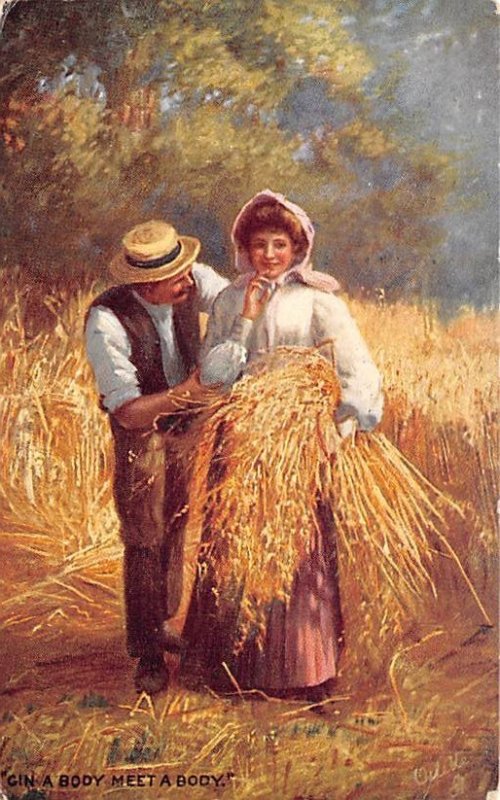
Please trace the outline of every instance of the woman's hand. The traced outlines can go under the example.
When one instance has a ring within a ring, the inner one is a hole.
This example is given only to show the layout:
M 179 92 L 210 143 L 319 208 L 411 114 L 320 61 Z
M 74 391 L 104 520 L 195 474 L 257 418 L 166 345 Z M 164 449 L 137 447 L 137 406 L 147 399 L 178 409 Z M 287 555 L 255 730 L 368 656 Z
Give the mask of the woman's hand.
M 337 422 L 337 429 L 340 435 L 344 440 L 349 438 L 353 441 L 357 430 L 357 421 L 354 417 L 350 417 L 341 422 Z
M 257 319 L 263 311 L 272 293 L 272 288 L 268 281 L 262 277 L 256 275 L 249 283 L 246 289 L 243 307 L 242 316 L 253 321 Z

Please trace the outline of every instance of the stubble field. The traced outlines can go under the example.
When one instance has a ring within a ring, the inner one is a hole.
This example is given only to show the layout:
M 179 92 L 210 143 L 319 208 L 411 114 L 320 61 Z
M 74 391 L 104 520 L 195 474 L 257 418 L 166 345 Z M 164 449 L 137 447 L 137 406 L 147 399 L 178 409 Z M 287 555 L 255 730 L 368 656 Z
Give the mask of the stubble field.
M 368 587 L 360 605 L 346 605 L 347 644 L 335 698 L 320 716 L 302 705 L 249 695 L 220 698 L 211 692 L 195 693 L 182 688 L 175 659 L 171 659 L 172 686 L 152 701 L 133 692 L 133 667 L 124 650 L 121 598 L 121 548 L 111 492 L 112 458 L 107 420 L 100 411 L 82 345 L 82 320 L 91 295 L 83 291 L 66 298 L 45 298 L 56 324 L 49 332 L 26 336 L 22 299 L 11 284 L 4 287 L 0 406 L 2 445 L 0 504 L 1 603 L 1 790 L 11 800 L 194 798 L 313 800 L 451 800 L 482 800 L 496 782 L 496 628 L 488 627 L 472 597 L 444 556 L 437 567 L 438 601 L 426 596 L 404 627 L 374 612 Z M 352 303 L 351 307 L 384 376 L 387 404 L 382 430 L 434 484 L 461 504 L 463 516 L 447 533 L 492 620 L 496 622 L 497 550 L 495 535 L 497 456 L 496 317 L 465 312 L 445 327 L 430 313 L 413 306 Z M 186 587 L 189 583 L 197 547 L 193 540 L 186 555 Z

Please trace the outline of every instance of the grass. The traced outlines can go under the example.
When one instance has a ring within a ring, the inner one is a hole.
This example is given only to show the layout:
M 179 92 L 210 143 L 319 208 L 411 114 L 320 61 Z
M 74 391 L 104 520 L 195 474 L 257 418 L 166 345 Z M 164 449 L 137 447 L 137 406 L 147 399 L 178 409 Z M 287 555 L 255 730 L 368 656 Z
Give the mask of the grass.
M 374 612 L 374 587 L 351 581 L 343 589 L 348 638 L 337 695 L 321 717 L 297 703 L 236 696 L 227 698 L 184 690 L 176 678 L 176 661 L 172 660 L 172 687 L 153 701 L 132 692 L 133 665 L 125 655 L 122 630 L 121 551 L 111 489 L 111 442 L 105 416 L 99 411 L 81 340 L 82 322 L 90 294 L 82 290 L 66 298 L 44 298 L 54 317 L 54 330 L 28 338 L 23 320 L 23 302 L 17 287 L 6 283 L 0 363 L 2 452 L 0 479 L 1 628 L 3 644 L 1 783 L 8 798 L 63 800 L 67 798 L 203 798 L 216 793 L 224 798 L 382 800 L 448 800 L 453 797 L 482 800 L 495 783 L 496 723 L 496 631 L 484 626 L 476 604 L 447 558 L 440 558 L 431 575 L 438 589 L 438 602 L 423 596 L 404 625 Z M 497 566 L 494 513 L 497 493 L 496 362 L 497 319 L 467 311 L 446 327 L 419 307 L 352 304 L 353 310 L 385 379 L 387 405 L 382 432 L 442 491 L 461 504 L 465 518 L 455 520 L 447 533 L 489 614 L 496 619 Z M 99 784 L 73 788 L 58 784 L 58 775 L 104 776 Z M 188 584 L 197 543 L 190 541 L 185 563 Z M 141 784 L 139 776 L 153 775 L 153 785 Z M 33 772 L 35 787 L 16 785 L 28 782 Z M 48 773 L 54 786 L 41 784 Z

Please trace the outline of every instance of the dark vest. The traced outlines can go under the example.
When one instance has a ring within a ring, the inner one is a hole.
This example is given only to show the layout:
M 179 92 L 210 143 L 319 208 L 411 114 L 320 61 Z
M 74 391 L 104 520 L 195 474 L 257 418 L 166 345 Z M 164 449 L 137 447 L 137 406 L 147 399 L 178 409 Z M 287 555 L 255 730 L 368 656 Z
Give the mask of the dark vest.
M 126 544 L 150 547 L 161 543 L 164 532 L 164 519 L 171 516 L 169 508 L 173 495 L 182 498 L 183 492 L 178 479 L 174 482 L 165 476 L 170 467 L 166 455 L 163 434 L 152 430 L 125 430 L 111 413 L 110 418 L 115 448 L 114 494 L 117 508 L 122 524 L 122 535 Z M 144 396 L 169 389 L 163 370 L 160 340 L 155 326 L 145 307 L 134 297 L 132 286 L 118 286 L 106 291 L 94 300 L 90 307 L 103 306 L 113 311 L 125 329 L 131 348 L 130 359 L 137 371 L 139 387 Z M 173 306 L 173 325 L 179 351 L 188 375 L 196 367 L 200 344 L 199 303 L 195 289 L 191 297 L 181 304 Z M 165 480 L 170 484 L 170 490 L 166 492 Z
M 131 361 L 136 369 L 141 393 L 145 395 L 154 393 L 167 389 L 168 385 L 163 372 L 160 339 L 152 319 L 144 307 L 135 297 L 131 286 L 118 286 L 110 289 L 97 297 L 89 307 L 102 306 L 111 309 L 126 330 L 131 348 Z M 197 363 L 200 345 L 199 304 L 195 289 L 185 302 L 173 306 L 173 325 L 178 348 L 187 374 L 193 370 Z

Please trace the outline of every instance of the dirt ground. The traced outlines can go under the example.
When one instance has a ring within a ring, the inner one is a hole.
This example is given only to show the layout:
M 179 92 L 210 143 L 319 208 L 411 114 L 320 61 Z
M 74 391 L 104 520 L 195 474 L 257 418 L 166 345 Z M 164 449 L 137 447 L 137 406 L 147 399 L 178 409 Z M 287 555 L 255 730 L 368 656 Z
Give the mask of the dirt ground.
M 299 703 L 261 698 L 255 695 L 219 697 L 208 691 L 195 693 L 181 686 L 176 658 L 170 657 L 171 687 L 153 699 L 136 695 L 133 688 L 134 663 L 125 653 L 117 557 L 114 565 L 119 590 L 100 606 L 91 608 L 79 598 L 78 613 L 61 602 L 61 613 L 33 632 L 33 619 L 18 619 L 2 631 L 3 648 L 0 655 L 2 742 L 2 790 L 8 800 L 97 800 L 110 796 L 125 800 L 212 797 L 300 800 L 384 800 L 388 797 L 398 800 L 483 800 L 496 783 L 496 633 L 456 615 L 453 632 L 435 636 L 400 658 L 393 671 L 394 685 L 389 681 L 353 685 L 347 651 L 334 699 L 318 713 Z M 41 564 L 10 547 L 2 536 L 2 557 L 9 560 L 3 575 L 4 588 L 20 593 L 41 576 Z

